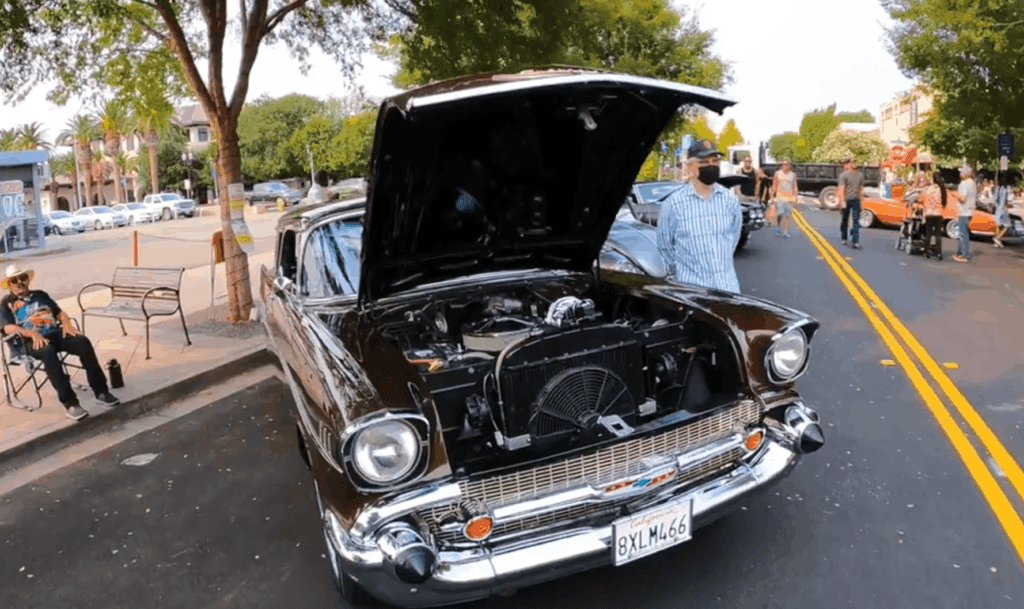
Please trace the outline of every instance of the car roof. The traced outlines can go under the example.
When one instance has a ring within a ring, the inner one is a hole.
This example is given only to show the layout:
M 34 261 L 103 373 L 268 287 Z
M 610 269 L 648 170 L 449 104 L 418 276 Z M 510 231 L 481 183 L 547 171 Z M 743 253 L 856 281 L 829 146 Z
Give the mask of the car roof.
M 341 201 L 332 201 L 324 203 L 309 204 L 297 207 L 283 215 L 278 222 L 278 231 L 289 230 L 300 231 L 313 224 L 325 218 L 351 211 L 361 211 L 365 209 L 365 196 L 360 198 Z

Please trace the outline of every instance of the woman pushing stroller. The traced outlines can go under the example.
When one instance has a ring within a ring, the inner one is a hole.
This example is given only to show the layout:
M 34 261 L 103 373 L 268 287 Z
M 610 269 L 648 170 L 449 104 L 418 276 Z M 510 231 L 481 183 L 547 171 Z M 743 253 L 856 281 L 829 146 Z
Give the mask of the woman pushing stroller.
M 931 184 L 924 188 L 922 200 L 925 229 L 925 252 L 928 257 L 933 255 L 942 260 L 942 251 L 941 244 L 943 225 L 942 211 L 946 208 L 948 200 L 947 191 L 940 171 L 933 171 L 931 178 Z

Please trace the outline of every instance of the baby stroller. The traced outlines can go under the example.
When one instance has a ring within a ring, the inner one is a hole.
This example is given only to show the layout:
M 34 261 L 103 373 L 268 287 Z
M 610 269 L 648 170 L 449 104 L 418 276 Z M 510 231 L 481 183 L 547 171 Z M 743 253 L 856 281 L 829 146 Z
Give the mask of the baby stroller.
M 908 255 L 926 252 L 927 246 L 925 231 L 924 207 L 920 202 L 920 191 L 915 191 L 907 194 L 905 198 L 906 206 L 906 214 L 902 223 L 896 245 L 896 251 L 905 251 Z

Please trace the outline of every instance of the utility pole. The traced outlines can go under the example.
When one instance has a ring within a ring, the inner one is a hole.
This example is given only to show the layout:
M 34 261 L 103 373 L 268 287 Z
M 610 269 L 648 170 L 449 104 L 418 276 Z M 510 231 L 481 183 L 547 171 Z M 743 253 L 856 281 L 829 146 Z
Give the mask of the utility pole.
M 315 183 L 314 174 L 315 173 L 313 156 L 309 144 L 306 145 L 308 156 L 309 156 L 310 170 L 311 183 Z
M 73 144 L 74 149 L 75 167 L 75 190 L 77 202 L 77 206 L 75 211 L 82 208 L 81 191 L 81 184 L 79 180 L 79 173 L 77 149 L 77 145 Z

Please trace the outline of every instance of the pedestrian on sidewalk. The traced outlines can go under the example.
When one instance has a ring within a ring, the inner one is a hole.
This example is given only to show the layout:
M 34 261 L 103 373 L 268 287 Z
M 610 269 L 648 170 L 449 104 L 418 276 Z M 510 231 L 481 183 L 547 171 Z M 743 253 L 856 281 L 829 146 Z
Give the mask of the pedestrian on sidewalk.
M 977 204 L 977 187 L 973 177 L 973 171 L 968 165 L 960 168 L 961 181 L 958 190 L 959 201 L 957 205 L 958 210 L 958 250 L 953 259 L 959 262 L 969 262 L 969 240 L 970 234 L 969 223 Z
M 683 283 L 739 293 L 740 287 L 733 261 L 733 255 L 740 237 L 742 226 L 742 207 L 731 191 L 717 182 L 720 172 L 721 152 L 708 140 L 699 140 L 690 147 L 685 167 L 687 183 L 677 190 L 664 202 L 656 233 L 657 249 L 670 276 Z
M 842 160 L 842 165 L 845 169 L 838 179 L 839 200 L 843 206 L 840 227 L 841 242 L 845 246 L 848 242 L 848 226 L 851 230 L 852 248 L 861 250 L 859 219 L 863 194 L 864 175 L 856 169 L 856 164 L 852 157 L 847 157 Z M 852 220 L 852 227 L 849 225 Z
M 773 186 L 774 190 L 773 195 L 775 202 L 775 214 L 779 227 L 775 234 L 788 239 L 793 206 L 795 205 L 798 191 L 798 185 L 796 176 L 792 169 L 789 159 L 784 159 L 780 170 L 776 172 Z
M 88 412 L 83 409 L 71 385 L 58 354 L 64 352 L 77 356 L 86 372 L 89 384 L 98 403 L 105 405 L 116 405 L 120 401 L 109 392 L 106 378 L 96 355 L 91 341 L 76 328 L 69 317 L 45 291 L 31 289 L 30 285 L 35 273 L 31 269 L 22 271 L 15 263 L 7 267 L 5 275 L 0 283 L 0 288 L 10 290 L 0 301 L 0 327 L 5 335 L 17 335 L 21 337 L 27 354 L 42 361 L 46 374 L 62 405 L 66 408 L 68 418 L 80 420 L 88 416 Z

